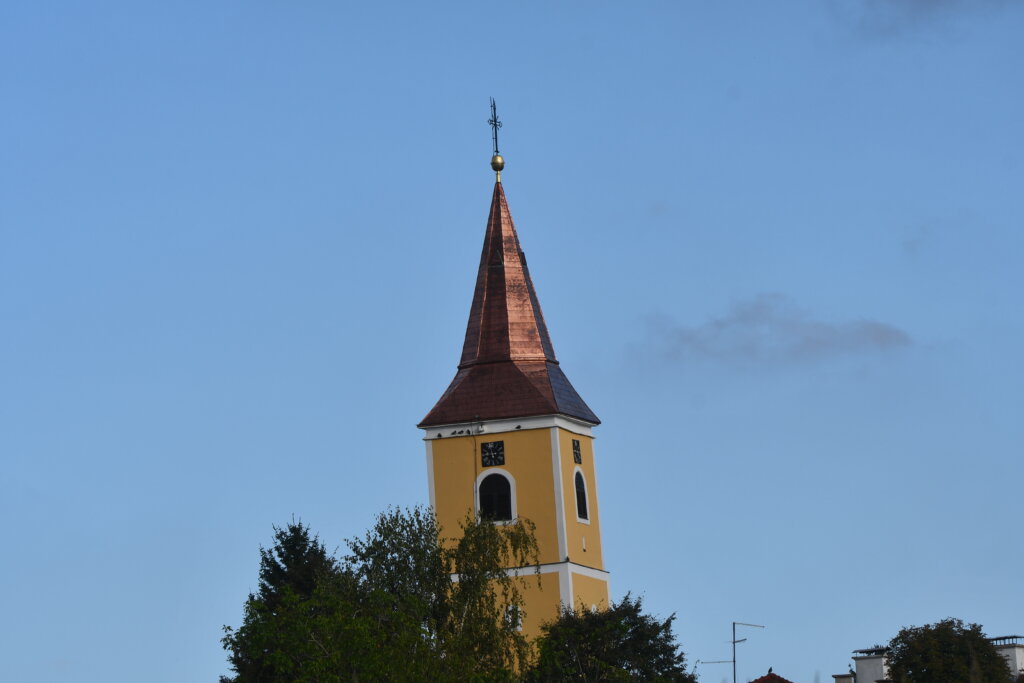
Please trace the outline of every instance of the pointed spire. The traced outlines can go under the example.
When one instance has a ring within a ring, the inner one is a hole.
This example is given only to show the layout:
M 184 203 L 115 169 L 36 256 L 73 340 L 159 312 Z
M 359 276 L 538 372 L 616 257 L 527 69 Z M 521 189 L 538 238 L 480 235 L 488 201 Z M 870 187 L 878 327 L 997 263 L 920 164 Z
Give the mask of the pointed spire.
M 459 367 L 504 360 L 527 360 L 557 362 L 536 294 L 514 226 L 502 185 L 496 181 L 494 189 L 477 279 L 462 355 Z
M 495 185 L 459 369 L 449 388 L 419 426 L 423 427 L 483 420 L 561 414 L 598 425 L 600 421 L 575 391 L 559 367 L 500 180 Z

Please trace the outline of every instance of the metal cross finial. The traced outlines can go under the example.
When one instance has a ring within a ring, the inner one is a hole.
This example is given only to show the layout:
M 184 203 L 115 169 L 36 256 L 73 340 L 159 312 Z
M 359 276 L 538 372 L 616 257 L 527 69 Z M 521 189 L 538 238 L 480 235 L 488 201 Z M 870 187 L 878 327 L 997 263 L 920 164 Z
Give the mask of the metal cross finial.
M 499 155 L 498 138 L 498 129 L 502 127 L 502 123 L 498 118 L 496 111 L 496 104 L 494 98 L 490 98 L 491 118 L 487 121 L 492 128 L 493 152 L 495 156 Z

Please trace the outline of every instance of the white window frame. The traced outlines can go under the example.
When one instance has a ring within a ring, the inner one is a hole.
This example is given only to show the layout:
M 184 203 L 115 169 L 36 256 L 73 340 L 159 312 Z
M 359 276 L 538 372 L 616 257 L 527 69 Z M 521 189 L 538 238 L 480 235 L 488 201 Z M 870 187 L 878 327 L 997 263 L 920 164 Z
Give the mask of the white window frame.
M 588 487 L 585 474 L 580 466 L 576 466 L 573 471 L 573 475 L 572 480 L 573 484 L 572 489 L 573 494 L 572 499 L 577 521 L 584 524 L 590 525 L 591 522 L 589 518 L 593 516 L 592 506 L 590 504 L 589 487 Z M 584 494 L 588 518 L 581 518 L 578 514 L 578 506 L 576 498 L 576 476 L 577 472 L 580 476 L 583 483 Z
M 511 505 L 511 520 L 491 520 L 494 524 L 501 525 L 513 524 L 518 520 L 517 501 L 517 492 L 515 479 L 508 471 L 498 467 L 489 467 L 480 472 L 476 479 L 474 487 L 474 506 L 477 516 L 480 517 L 480 500 L 479 491 L 482 481 L 487 477 L 493 474 L 497 474 L 506 478 L 510 485 Z
M 503 616 L 505 624 L 510 625 L 518 632 L 522 632 L 523 628 L 523 610 L 518 606 L 509 604 L 505 606 Z

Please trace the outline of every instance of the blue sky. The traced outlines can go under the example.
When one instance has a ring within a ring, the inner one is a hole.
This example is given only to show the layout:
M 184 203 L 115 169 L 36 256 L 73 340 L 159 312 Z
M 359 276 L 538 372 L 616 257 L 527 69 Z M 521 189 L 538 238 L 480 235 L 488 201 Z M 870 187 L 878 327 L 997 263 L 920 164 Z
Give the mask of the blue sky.
M 652 612 L 677 615 L 676 631 L 690 661 L 728 659 L 731 620 L 767 624 L 739 648 L 742 681 L 773 669 L 798 683 L 820 683 L 845 670 L 851 650 L 887 640 L 901 627 L 956 615 L 998 635 L 1024 630 L 1018 584 L 1024 553 L 1015 533 L 1024 478 L 1022 274 L 1024 5 L 993 0 L 795 0 L 783 2 L 499 3 L 39 2 L 0 6 L 0 510 L 8 520 L 0 632 L 11 681 L 209 681 L 227 670 L 219 642 L 222 624 L 237 624 L 272 525 L 301 517 L 333 548 L 363 531 L 385 506 L 426 503 L 426 476 L 418 423 L 446 387 L 458 360 L 491 191 L 488 96 L 498 100 L 505 188 L 563 369 L 599 417 L 598 470 L 606 555 L 614 593 L 639 592 Z M 729 666 L 698 666 L 702 680 L 719 683 Z

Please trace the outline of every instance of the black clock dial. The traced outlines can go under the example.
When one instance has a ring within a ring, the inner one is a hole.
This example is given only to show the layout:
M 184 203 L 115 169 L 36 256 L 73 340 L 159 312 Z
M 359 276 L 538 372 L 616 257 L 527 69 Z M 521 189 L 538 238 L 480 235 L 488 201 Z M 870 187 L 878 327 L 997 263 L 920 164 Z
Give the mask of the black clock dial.
M 495 466 L 504 464 L 504 446 L 503 441 L 496 441 L 494 442 L 488 442 L 481 444 L 481 462 L 483 467 Z

